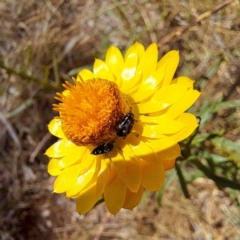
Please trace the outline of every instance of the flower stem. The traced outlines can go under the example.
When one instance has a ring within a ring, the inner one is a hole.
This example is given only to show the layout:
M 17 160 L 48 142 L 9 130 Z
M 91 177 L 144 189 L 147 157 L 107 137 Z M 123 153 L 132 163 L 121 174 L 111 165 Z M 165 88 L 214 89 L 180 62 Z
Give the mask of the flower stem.
M 188 162 L 194 165 L 205 174 L 208 178 L 212 179 L 215 183 L 224 187 L 228 187 L 234 189 L 240 190 L 240 184 L 232 181 L 228 179 L 218 176 L 215 175 L 206 167 L 199 161 L 197 160 L 192 160 Z
M 33 82 L 41 85 L 46 89 L 53 90 L 57 90 L 59 84 L 54 82 L 50 83 L 46 81 L 40 80 L 32 76 L 28 75 L 23 71 L 19 71 L 14 68 L 9 67 L 5 65 L 2 59 L 0 59 L 0 68 L 1 68 L 5 69 L 7 73 L 11 75 L 12 74 L 19 76 L 22 80 L 25 80 L 29 82 Z
M 190 196 L 189 192 L 187 188 L 187 185 L 181 170 L 181 165 L 180 167 L 182 160 L 178 158 L 176 161 L 175 167 L 177 172 L 178 177 L 180 182 L 181 187 L 184 194 L 185 198 L 190 198 Z

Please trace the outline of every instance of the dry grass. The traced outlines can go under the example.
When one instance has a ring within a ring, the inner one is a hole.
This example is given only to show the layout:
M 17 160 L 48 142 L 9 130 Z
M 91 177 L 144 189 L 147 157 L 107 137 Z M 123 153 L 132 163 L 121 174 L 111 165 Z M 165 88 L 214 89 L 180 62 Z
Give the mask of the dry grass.
M 239 1 L 227 1 L 224 6 L 222 1 L 173 0 L 169 1 L 146 0 L 128 1 L 118 0 L 106 1 L 94 0 L 85 1 L 79 0 L 13 1 L 1 0 L 0 5 L 0 110 L 0 235 L 0 239 L 95 239 L 197 239 L 240 239 L 239 225 L 240 223 L 239 208 L 230 197 L 229 191 L 219 191 L 212 181 L 201 178 L 195 180 L 190 190 L 192 196 L 191 200 L 184 199 L 176 177 L 165 193 L 161 208 L 157 206 L 155 196 L 147 193 L 139 207 L 132 212 L 122 211 L 115 217 L 108 214 L 102 204 L 84 216 L 76 215 L 74 202 L 62 196 L 51 194 L 53 179 L 45 172 L 48 160 L 43 154 L 46 149 L 54 140 L 47 132 L 47 125 L 54 114 L 51 107 L 55 90 L 61 89 L 60 84 L 63 80 L 76 73 L 79 67 L 87 67 L 92 64 L 94 56 L 103 58 L 107 48 L 112 44 L 124 49 L 135 41 L 139 41 L 147 45 L 153 41 L 158 43 L 161 55 L 170 49 L 180 49 L 181 61 L 177 75 L 184 74 L 196 80 L 196 87 L 203 90 L 203 94 L 197 105 L 202 105 L 207 98 L 212 103 L 221 97 L 225 100 L 239 99 L 240 67 L 240 6 Z M 240 137 L 240 121 L 239 110 L 231 108 L 214 114 L 214 121 L 208 122 L 201 132 L 225 129 L 225 137 L 235 141 Z M 210 148 L 213 152 L 218 150 Z

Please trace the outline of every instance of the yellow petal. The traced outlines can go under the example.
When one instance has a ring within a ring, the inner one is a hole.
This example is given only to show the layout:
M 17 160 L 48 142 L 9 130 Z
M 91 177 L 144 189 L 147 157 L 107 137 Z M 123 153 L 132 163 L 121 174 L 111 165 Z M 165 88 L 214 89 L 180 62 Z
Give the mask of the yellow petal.
M 165 161 L 166 160 L 176 159 L 177 157 L 181 156 L 181 150 L 179 145 L 177 144 L 173 145 L 175 146 L 171 146 L 171 147 L 161 151 L 157 153 L 158 158 Z
M 94 75 L 93 72 L 87 69 L 84 69 L 80 71 L 77 76 L 77 81 L 81 82 L 82 80 L 84 81 L 92 79 L 94 79 Z
M 110 81 L 115 81 L 114 77 L 112 73 L 109 69 L 107 64 L 103 61 L 99 59 L 95 59 L 94 65 L 93 68 L 94 75 L 102 79 L 106 79 Z
M 105 162 L 109 171 L 107 182 L 106 186 L 107 185 L 109 185 L 113 180 L 118 173 L 112 163 L 112 159 L 111 158 L 109 159 L 104 158 L 104 162 Z
M 143 192 L 143 188 L 141 185 L 140 187 L 136 193 L 129 191 L 129 189 L 127 189 L 125 200 L 123 206 L 123 208 L 131 210 L 135 207 L 137 206 L 137 205 L 141 200 Z
M 79 164 L 66 168 L 59 174 L 54 183 L 54 192 L 59 193 L 67 192 L 65 191 L 70 188 L 73 184 L 75 180 L 79 176 L 80 168 L 81 167 L 80 164 Z
M 165 72 L 163 70 L 159 69 L 152 74 L 146 79 L 143 82 L 141 87 L 143 88 L 141 89 L 149 90 L 147 89 L 151 90 L 154 90 L 159 87 L 159 86 L 162 82 L 164 78 Z
M 106 164 L 105 165 L 105 160 L 101 162 L 102 164 L 101 169 L 99 172 L 97 179 L 97 181 L 92 181 L 92 183 L 81 191 L 78 197 L 77 204 L 77 212 L 80 214 L 84 214 L 91 209 L 103 194 L 103 192 L 107 182 L 109 171 Z
M 162 87 L 169 85 L 171 82 L 175 73 L 179 63 L 179 52 L 175 50 L 172 50 L 163 56 L 160 60 L 157 65 L 157 69 L 162 69 L 163 73 L 164 71 L 165 73 L 164 79 L 162 83 Z
M 127 90 L 132 88 L 138 83 L 139 83 L 142 70 L 139 66 L 138 69 L 138 71 L 136 71 L 140 60 L 145 51 L 143 45 L 137 42 L 136 43 L 129 47 L 124 57 L 124 63 L 122 75 L 123 83 L 123 88 Z
M 111 179 L 110 172 L 110 171 L 107 164 L 106 165 L 106 160 L 102 160 L 101 163 L 101 168 L 98 174 L 97 178 L 96 193 L 98 196 L 103 194 L 105 188 L 108 180 L 109 180 L 110 177 Z
M 134 43 L 134 44 L 130 46 L 126 52 L 125 57 L 124 55 L 124 59 L 127 59 L 130 53 L 131 55 L 134 51 L 138 56 L 139 61 L 143 55 L 145 51 L 144 47 L 141 43 L 137 42 Z
M 125 83 L 124 90 L 125 93 L 130 93 L 133 86 L 135 86 L 141 79 L 142 78 L 143 80 L 147 78 L 156 70 L 158 54 L 157 44 L 156 43 L 152 43 L 146 50 L 143 54 L 141 58 L 134 77 L 131 81 Z M 135 97 L 136 99 L 138 98 L 136 97 Z
M 100 78 L 100 75 L 104 75 L 105 78 L 106 73 L 109 69 L 106 63 L 100 59 L 98 59 L 96 58 L 94 62 L 93 68 L 93 72 L 96 77 L 97 74 Z
M 187 86 L 180 84 L 174 84 L 167 86 L 156 91 L 152 98 L 148 101 L 144 103 L 141 103 L 137 104 L 138 106 L 139 113 L 142 114 L 151 113 L 159 111 L 167 108 L 182 98 L 187 91 Z
M 137 67 L 138 61 L 138 57 L 136 53 L 134 52 L 130 53 L 132 54 L 128 54 L 127 58 L 126 58 L 123 66 L 123 70 L 121 75 L 123 82 L 124 85 L 127 84 L 130 86 L 128 87 L 133 87 L 135 84 L 132 83 L 132 81 L 129 81 L 134 77 Z
M 168 122 L 168 121 L 172 121 L 173 120 L 169 117 L 165 115 L 159 115 L 155 116 L 147 115 L 139 115 L 137 120 L 138 120 L 143 123 L 152 124 L 164 124 Z
M 140 186 L 141 182 L 141 171 L 139 165 L 133 152 L 133 151 L 130 146 L 126 145 L 122 150 L 124 155 L 125 160 L 126 172 L 126 176 L 121 176 L 124 181 L 125 182 L 128 189 L 133 192 L 137 192 Z
M 103 193 L 99 194 L 99 193 L 97 194 L 96 186 L 96 182 L 93 183 L 82 191 L 77 200 L 76 209 L 79 214 L 84 214 L 90 210 L 99 199 L 102 194 Z
M 154 93 L 154 91 L 152 90 L 145 90 L 141 89 L 139 90 L 138 88 L 138 90 L 134 92 L 133 90 L 132 94 L 130 94 L 132 99 L 134 100 L 134 103 L 138 103 L 147 99 L 151 97 Z
M 142 186 L 150 191 L 155 191 L 160 190 L 164 182 L 165 176 L 164 166 L 163 166 L 162 162 L 156 163 L 158 164 L 153 164 L 145 161 L 141 161 L 140 164 L 142 172 Z
M 66 97 L 70 95 L 70 91 L 68 90 L 64 90 L 62 93 L 62 95 Z
M 70 166 L 78 162 L 79 163 L 80 163 L 85 154 L 85 152 L 88 150 L 84 147 L 79 146 L 79 147 L 72 149 L 74 150 L 69 151 L 69 153 L 62 158 L 61 161 L 61 165 L 65 168 Z
M 171 148 L 172 147 L 176 145 L 176 141 L 170 137 L 164 136 L 164 138 L 160 139 L 153 139 L 149 138 L 146 143 L 147 144 L 152 148 L 157 155 L 158 157 L 160 152 Z
M 48 164 L 48 173 L 53 176 L 56 176 L 60 174 L 63 169 L 63 168 L 60 163 L 60 159 L 51 159 L 49 163 Z
M 176 120 L 174 120 L 171 118 L 166 114 L 166 115 L 151 116 L 151 115 L 146 116 L 144 115 L 139 115 L 139 118 L 136 120 L 138 120 L 144 124 L 149 124 L 153 125 L 155 124 L 163 126 L 170 125 L 179 125 L 178 127 L 182 126 L 182 124 L 181 124 Z
M 86 151 L 86 148 L 84 147 L 78 147 L 76 148 L 75 148 L 62 158 L 60 159 L 51 159 L 51 160 L 48 165 L 48 171 L 50 175 L 54 176 L 59 175 L 60 172 L 65 168 L 72 165 L 77 162 L 80 163 Z
M 89 185 L 95 175 L 95 181 L 97 180 L 97 176 L 99 172 L 100 166 L 100 161 L 95 157 L 97 156 L 90 156 L 89 154 L 88 158 L 84 159 L 81 163 L 79 168 L 79 175 L 72 181 L 71 186 L 66 191 L 67 198 L 68 197 L 72 197 L 76 195 L 80 192 L 88 185 Z
M 127 173 L 125 178 L 124 181 L 129 189 L 130 191 L 135 192 L 139 189 L 141 182 L 142 178 L 140 168 L 138 162 L 132 159 L 128 159 L 130 160 L 126 161 L 126 171 Z
M 115 177 L 109 185 L 107 186 L 106 187 L 104 191 L 104 197 L 106 206 L 110 213 L 111 213 L 114 215 L 115 215 L 119 212 L 123 205 L 125 199 L 126 193 L 126 186 L 121 177 L 117 174 L 116 173 Z
M 189 89 L 193 89 L 194 80 L 191 79 L 185 76 L 181 76 L 177 78 L 176 78 L 173 80 L 172 80 L 171 84 L 175 84 L 177 83 L 182 84 L 188 86 Z
M 143 160 L 151 162 L 155 162 L 157 161 L 157 157 L 152 148 L 142 140 L 142 138 L 134 136 L 133 134 L 130 134 L 130 136 L 128 136 L 129 140 L 129 145 L 133 151 L 135 155 L 139 158 L 143 159 Z
M 121 89 L 123 93 L 131 95 L 132 93 L 136 92 L 139 87 L 139 84 L 141 80 L 142 76 L 143 69 L 142 68 L 143 62 L 141 65 L 142 57 L 145 52 L 143 45 L 137 42 L 136 43 L 129 47 L 129 48 L 126 53 L 124 58 L 125 60 L 125 65 L 123 69 L 123 85 Z M 129 65 L 131 70 L 129 73 Z M 124 70 L 124 68 L 127 68 L 127 71 Z M 132 77 L 130 79 L 129 76 L 130 76 Z
M 62 139 L 55 143 L 47 149 L 45 153 L 48 157 L 57 158 L 65 156 L 66 154 L 74 148 L 76 147 L 72 142 L 66 139 Z
M 126 175 L 126 166 L 125 162 L 124 157 L 122 154 L 118 153 L 116 156 L 112 157 L 111 158 L 113 164 L 117 172 L 122 178 L 123 180 Z
M 123 67 L 124 62 L 123 57 L 120 51 L 117 47 L 113 46 L 112 46 L 107 50 L 106 57 L 105 61 L 109 68 L 115 76 L 117 81 L 117 84 L 120 85 L 121 85 L 121 74 Z
M 185 139 L 192 134 L 195 129 L 197 128 L 198 124 L 196 118 L 193 114 L 187 113 L 183 113 L 177 120 L 183 124 L 185 124 L 185 127 L 179 132 L 175 134 L 169 135 L 172 139 L 178 142 L 179 142 Z
M 142 57 L 142 58 L 139 64 L 139 68 L 142 68 L 143 72 L 143 79 L 147 79 L 152 73 L 156 71 L 157 66 L 158 52 L 158 48 L 156 43 L 152 43 L 146 50 Z
M 165 74 L 165 72 L 160 69 L 156 71 L 150 76 L 147 79 L 143 79 L 143 81 L 140 86 L 140 87 L 137 92 L 133 93 L 131 96 L 134 100 L 135 104 L 136 103 L 143 101 L 148 98 L 152 95 L 154 94 L 154 90 L 158 89 L 162 82 Z
M 141 136 L 145 137 L 154 138 L 161 138 L 165 137 L 163 135 L 158 133 L 151 129 L 151 126 L 143 124 L 140 122 L 135 122 L 133 128 L 133 132 L 136 133 Z
M 129 53 L 125 60 L 122 73 L 121 72 L 122 82 L 122 87 L 123 89 L 127 88 L 131 88 L 135 86 L 139 80 L 139 78 L 137 78 L 133 79 L 133 78 L 135 75 L 137 67 L 138 61 L 138 57 L 137 53 L 133 51 L 132 53 Z
M 176 159 L 171 159 L 173 160 L 165 160 L 161 161 L 163 162 L 163 164 L 165 171 L 169 170 L 175 167 L 175 163 Z
M 170 117 L 174 119 L 179 116 L 189 108 L 192 106 L 192 105 L 198 98 L 201 94 L 199 91 L 195 90 L 189 90 L 183 95 L 181 99 L 180 99 L 167 109 L 165 113 Z
M 144 124 L 139 121 L 134 124 L 133 129 L 135 131 L 142 136 L 152 138 L 162 138 L 164 134 L 171 134 L 179 132 L 184 126 L 183 124 L 178 121 L 174 120 L 172 120 L 168 122 L 163 124 L 155 125 Z
M 62 130 L 61 121 L 60 119 L 55 119 L 54 117 L 53 121 L 52 119 L 48 126 L 49 132 L 53 135 L 59 138 L 64 138 L 65 136 Z
M 139 42 L 135 42 L 134 47 L 135 45 L 136 52 L 138 53 L 139 59 L 142 57 L 145 51 L 145 50 L 144 46 L 140 43 Z
M 163 134 L 165 134 L 160 131 L 162 130 L 161 126 L 153 125 L 145 125 L 143 128 L 143 132 L 141 134 L 142 136 L 150 138 L 163 138 Z

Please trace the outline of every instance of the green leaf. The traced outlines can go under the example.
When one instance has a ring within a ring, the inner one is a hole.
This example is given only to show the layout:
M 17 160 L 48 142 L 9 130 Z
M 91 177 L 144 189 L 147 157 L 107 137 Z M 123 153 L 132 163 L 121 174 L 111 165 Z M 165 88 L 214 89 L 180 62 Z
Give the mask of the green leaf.
M 166 179 L 164 182 L 164 184 L 160 191 L 157 192 L 157 201 L 159 206 L 161 206 L 161 204 L 162 198 L 167 188 L 172 182 L 175 178 L 176 177 L 176 173 L 175 169 L 172 169 L 170 174 Z
M 208 178 L 213 180 L 218 186 L 227 187 L 238 190 L 240 190 L 240 183 L 237 182 L 232 180 L 227 179 L 227 178 L 215 175 L 211 170 L 204 165 L 198 160 L 192 160 L 188 162 L 194 165 L 205 174 Z
M 21 104 L 12 111 L 4 116 L 6 117 L 4 118 L 8 119 L 16 116 L 22 112 L 28 107 L 34 103 L 34 99 L 32 98 L 30 98 L 28 99 Z
M 233 100 L 229 101 L 223 102 L 217 104 L 214 109 L 214 110 L 212 111 L 217 112 L 221 110 L 224 110 L 230 108 L 240 108 L 240 100 Z
M 236 164 L 240 165 L 240 150 L 239 152 L 240 146 L 240 140 L 236 141 L 234 141 L 227 139 L 223 137 L 217 137 L 211 140 L 211 141 L 215 148 L 215 152 L 217 152 L 217 154 L 223 156 L 236 162 Z
M 216 154 L 211 153 L 207 151 L 204 151 L 202 154 L 202 158 L 207 159 L 211 159 L 214 163 L 218 164 L 222 163 L 230 161 L 229 160 L 229 158 Z
M 213 117 L 213 116 L 216 111 L 216 109 L 215 111 L 217 105 L 222 102 L 223 98 L 224 97 L 221 97 L 212 102 L 209 101 L 209 99 L 206 99 L 204 103 L 200 108 L 199 111 L 199 115 L 201 118 L 201 123 L 200 128 L 202 128 L 205 124 L 205 123 L 210 121 Z

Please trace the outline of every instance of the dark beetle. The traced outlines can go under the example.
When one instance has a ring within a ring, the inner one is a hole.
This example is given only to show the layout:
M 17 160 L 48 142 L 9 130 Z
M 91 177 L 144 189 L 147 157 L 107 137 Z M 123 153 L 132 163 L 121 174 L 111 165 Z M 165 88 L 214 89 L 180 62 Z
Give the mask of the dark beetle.
M 131 131 L 133 127 L 134 121 L 134 114 L 130 112 L 126 115 L 125 116 L 123 120 L 119 125 L 116 131 L 117 136 L 120 137 L 126 137 Z
M 107 144 L 102 144 L 97 147 L 94 149 L 93 150 L 91 153 L 91 154 L 96 155 L 104 154 L 110 152 L 113 148 L 114 147 L 112 143 L 105 143 Z
M 121 123 L 119 124 L 117 129 L 116 131 L 116 135 L 119 137 L 126 137 L 131 131 L 133 127 L 134 121 L 134 114 L 130 112 L 126 115 L 125 116 Z M 96 155 L 105 154 L 109 152 L 113 149 L 114 146 L 113 143 L 106 143 L 100 145 L 94 149 L 93 150 L 91 153 L 91 154 Z

